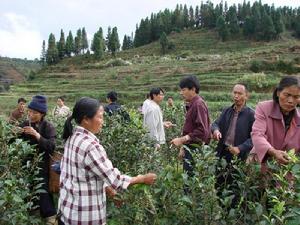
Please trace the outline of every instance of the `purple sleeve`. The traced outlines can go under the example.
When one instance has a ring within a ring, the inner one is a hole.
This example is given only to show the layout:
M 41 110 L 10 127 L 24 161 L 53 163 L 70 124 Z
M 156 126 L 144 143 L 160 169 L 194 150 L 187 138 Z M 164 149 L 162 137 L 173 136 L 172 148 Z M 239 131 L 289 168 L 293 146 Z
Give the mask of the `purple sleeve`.
M 199 104 L 194 110 L 193 108 L 193 113 L 194 120 L 193 118 L 195 128 L 190 132 L 187 134 L 189 135 L 191 139 L 190 142 L 194 143 L 195 142 L 199 142 L 199 140 L 203 141 L 205 143 L 209 143 L 210 139 L 210 128 L 208 111 L 207 107 L 203 104 Z

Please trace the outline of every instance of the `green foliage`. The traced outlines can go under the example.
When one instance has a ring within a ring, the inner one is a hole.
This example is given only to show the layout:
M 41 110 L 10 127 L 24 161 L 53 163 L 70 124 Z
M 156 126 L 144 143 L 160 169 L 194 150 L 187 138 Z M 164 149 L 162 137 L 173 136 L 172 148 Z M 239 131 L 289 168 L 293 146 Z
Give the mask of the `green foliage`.
M 74 51 L 74 43 L 73 36 L 71 31 L 70 30 L 67 38 L 66 41 L 66 54 L 69 58 L 71 55 Z
M 104 55 L 105 45 L 105 41 L 103 37 L 103 32 L 101 26 L 98 31 L 94 34 L 94 38 L 93 39 L 91 48 L 94 53 L 95 57 L 98 59 L 102 59 Z
M 58 55 L 60 59 L 63 59 L 66 53 L 66 46 L 64 33 L 62 29 L 61 30 L 61 34 L 60 39 L 57 45 L 58 53 Z
M 131 64 L 131 63 L 120 58 L 115 58 L 117 59 L 112 59 L 108 61 L 104 64 L 104 67 L 111 67 L 126 66 Z
M 114 27 L 112 30 L 112 32 L 109 38 L 108 43 L 109 48 L 108 49 L 112 54 L 113 57 L 115 57 L 116 52 L 118 52 L 120 48 L 120 44 L 118 34 L 117 27 Z
M 263 73 L 254 73 L 252 74 L 246 74 L 239 79 L 238 78 L 237 82 L 241 82 L 247 84 L 250 90 L 252 91 L 265 90 L 263 91 L 271 90 L 276 86 L 279 81 L 279 77 L 269 76 Z
M 163 32 L 160 37 L 160 41 L 161 51 L 163 55 L 166 54 L 168 46 L 168 40 L 166 35 L 167 34 Z
M 292 60 L 289 62 L 281 60 L 274 62 L 267 61 L 263 60 L 264 61 L 257 60 L 253 60 L 255 61 L 252 61 L 250 66 L 250 70 L 256 73 L 258 72 L 267 71 L 279 71 L 284 73 L 291 74 L 296 73 L 300 71 L 300 68 L 295 65 L 296 61 L 294 60 Z
M 31 225 L 36 224 L 41 224 L 40 219 L 30 215 L 30 211 L 37 207 L 32 203 L 37 200 L 37 195 L 40 191 L 41 186 L 40 181 L 36 177 L 39 172 L 38 163 L 41 159 L 37 154 L 34 148 L 33 148 L 28 144 L 19 139 L 14 139 L 16 135 L 17 129 L 8 124 L 2 119 L 0 119 L 0 175 L 1 179 L 0 180 L 0 224 L 26 224 Z M 28 157 L 33 158 L 31 161 L 27 161 Z
M 55 40 L 55 36 L 51 33 L 49 36 L 48 43 L 48 47 L 46 56 L 46 60 L 47 64 L 51 65 L 57 63 L 59 60 L 58 51 L 57 46 Z
M 226 22 L 225 24 L 225 20 L 223 16 L 220 16 L 217 21 L 217 27 L 218 33 L 221 38 L 222 41 L 226 41 L 227 40 L 229 35 L 229 31 Z

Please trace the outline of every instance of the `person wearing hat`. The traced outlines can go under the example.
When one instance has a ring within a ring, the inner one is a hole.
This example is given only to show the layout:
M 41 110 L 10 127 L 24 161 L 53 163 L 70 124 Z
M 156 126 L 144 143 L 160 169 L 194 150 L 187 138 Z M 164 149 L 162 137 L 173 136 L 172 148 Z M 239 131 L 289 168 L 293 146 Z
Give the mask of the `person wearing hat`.
M 49 159 L 55 148 L 55 144 L 56 132 L 54 126 L 49 122 L 45 118 L 48 109 L 46 97 L 41 95 L 35 95 L 32 99 L 28 106 L 28 116 L 27 120 L 23 122 L 20 126 L 22 128 L 21 139 L 28 141 L 30 145 L 34 145 L 42 156 L 39 166 L 41 169 L 39 172 L 39 178 L 41 178 L 43 192 L 39 194 L 39 203 L 40 213 L 43 218 L 45 218 L 47 225 L 57 224 L 56 219 L 56 211 L 53 200 L 53 196 L 49 192 L 48 186 L 49 182 Z M 32 161 L 32 158 L 27 159 Z

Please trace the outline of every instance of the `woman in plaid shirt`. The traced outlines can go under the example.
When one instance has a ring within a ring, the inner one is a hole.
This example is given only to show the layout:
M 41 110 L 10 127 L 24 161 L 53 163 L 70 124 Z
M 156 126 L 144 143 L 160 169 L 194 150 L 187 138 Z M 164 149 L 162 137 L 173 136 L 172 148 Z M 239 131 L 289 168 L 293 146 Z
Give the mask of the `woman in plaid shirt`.
M 65 123 L 63 138 L 66 139 L 64 154 L 61 164 L 60 186 L 59 209 L 61 213 L 61 220 L 64 224 L 77 225 L 101 225 L 106 224 L 106 192 L 114 193 L 120 189 L 125 189 L 130 185 L 141 183 L 152 184 L 156 181 L 156 175 L 152 173 L 144 175 L 140 175 L 133 177 L 122 175 L 118 169 L 114 168 L 104 149 L 95 135 L 100 132 L 103 124 L 103 116 L 104 110 L 96 99 L 84 97 L 75 104 L 72 115 Z M 78 125 L 73 131 L 71 122 L 73 118 Z

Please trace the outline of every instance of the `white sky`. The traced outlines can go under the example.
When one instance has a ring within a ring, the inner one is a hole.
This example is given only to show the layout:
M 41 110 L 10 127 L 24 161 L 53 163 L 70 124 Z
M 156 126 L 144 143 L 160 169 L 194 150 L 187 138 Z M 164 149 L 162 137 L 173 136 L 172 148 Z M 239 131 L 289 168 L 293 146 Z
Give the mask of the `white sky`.
M 137 23 L 143 18 L 166 8 L 173 10 L 177 4 L 184 4 L 195 6 L 201 4 L 201 0 L 138 0 L 73 0 L 0 0 L 0 56 L 34 59 L 40 57 L 42 41 L 46 39 L 46 43 L 51 32 L 55 34 L 56 40 L 58 40 L 60 35 L 60 29 L 63 29 L 66 37 L 70 29 L 74 37 L 78 28 L 85 27 L 88 34 L 90 40 L 101 25 L 106 36 L 108 25 L 112 27 L 117 26 L 119 35 L 120 42 L 122 42 L 124 34 L 130 35 L 135 29 Z M 277 7 L 282 6 L 300 7 L 300 0 L 262 0 L 263 3 L 273 4 Z M 228 5 L 242 3 L 244 0 L 228 0 Z M 221 0 L 212 0 L 216 5 Z

